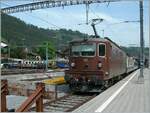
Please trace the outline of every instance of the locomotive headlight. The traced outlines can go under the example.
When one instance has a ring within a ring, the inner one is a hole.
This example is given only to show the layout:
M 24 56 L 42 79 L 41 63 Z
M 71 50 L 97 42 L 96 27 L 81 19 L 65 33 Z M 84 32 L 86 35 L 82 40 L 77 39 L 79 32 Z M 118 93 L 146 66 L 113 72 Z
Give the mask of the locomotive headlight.
M 107 75 L 110 73 L 106 72 L 104 73 Z
M 90 78 L 89 80 L 88 78 L 88 82 L 91 82 Z
M 75 63 L 71 63 L 71 67 L 75 67 Z
M 74 80 L 78 82 L 80 80 L 77 78 Z
M 102 67 L 102 63 L 98 63 L 97 67 L 98 65 L 98 68 L 100 68 Z

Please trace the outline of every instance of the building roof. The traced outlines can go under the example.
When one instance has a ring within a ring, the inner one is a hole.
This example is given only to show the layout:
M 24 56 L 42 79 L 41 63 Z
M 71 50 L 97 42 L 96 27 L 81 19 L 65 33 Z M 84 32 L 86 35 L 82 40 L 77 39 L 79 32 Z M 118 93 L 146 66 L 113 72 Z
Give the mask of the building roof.
M 0 47 L 3 48 L 7 46 L 7 44 L 3 42 L 2 41 Z

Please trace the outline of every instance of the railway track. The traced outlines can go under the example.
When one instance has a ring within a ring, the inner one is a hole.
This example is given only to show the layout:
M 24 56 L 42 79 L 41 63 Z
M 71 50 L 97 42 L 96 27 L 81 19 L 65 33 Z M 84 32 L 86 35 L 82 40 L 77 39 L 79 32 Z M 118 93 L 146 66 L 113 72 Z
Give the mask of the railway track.
M 42 69 L 3 69 L 5 70 L 1 70 L 1 75 L 5 75 L 18 74 L 23 74 L 36 73 L 42 73 L 45 71 Z
M 90 100 L 96 96 L 96 94 L 91 94 L 87 95 L 89 94 L 84 95 L 86 94 L 82 95 L 84 94 L 78 95 L 71 94 L 66 96 L 61 97 L 56 100 L 49 102 L 46 103 L 42 106 L 44 106 L 43 108 L 44 112 L 70 112 L 74 110 L 83 104 Z M 35 111 L 35 107 L 34 107 L 29 110 L 29 111 L 33 112 Z
M 104 89 L 99 91 L 99 93 L 92 92 L 88 94 L 89 93 L 83 94 L 72 94 L 59 98 L 58 99 L 44 104 L 44 112 L 71 112 L 82 105 L 95 97 L 99 94 L 106 90 L 110 87 L 114 85 L 116 83 L 122 79 L 124 79 L 127 75 L 121 78 L 121 79 L 116 81 L 115 83 L 108 87 Z M 32 111 L 36 111 L 34 110 L 32 109 Z

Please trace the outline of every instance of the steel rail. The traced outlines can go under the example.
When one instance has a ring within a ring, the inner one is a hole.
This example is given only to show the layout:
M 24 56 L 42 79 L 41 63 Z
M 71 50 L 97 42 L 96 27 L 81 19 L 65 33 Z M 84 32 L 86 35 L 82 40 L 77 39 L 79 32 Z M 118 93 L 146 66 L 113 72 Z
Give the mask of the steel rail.
M 50 112 L 54 110 L 55 112 L 59 111 L 64 112 L 70 112 L 82 105 L 96 96 L 94 93 L 94 95 L 90 95 L 89 97 L 89 95 L 85 96 L 86 95 L 79 95 L 70 94 L 66 95 L 55 100 L 49 101 L 51 102 L 44 103 L 44 107 L 43 108 L 45 113 L 45 110 Z M 35 107 L 33 107 L 28 111 L 35 111 Z
M 80 103 L 69 109 L 64 112 L 71 112 L 75 109 L 79 107 L 88 101 L 94 98 L 95 97 L 97 96 L 95 95 L 94 95 L 90 97 L 86 100 Z

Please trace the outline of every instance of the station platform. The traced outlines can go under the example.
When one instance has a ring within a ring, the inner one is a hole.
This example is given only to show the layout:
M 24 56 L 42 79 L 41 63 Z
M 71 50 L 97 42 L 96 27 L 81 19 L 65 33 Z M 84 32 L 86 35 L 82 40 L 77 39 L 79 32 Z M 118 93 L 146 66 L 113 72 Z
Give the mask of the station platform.
M 78 113 L 95 113 L 93 112 L 102 113 L 150 113 L 150 70 L 148 69 L 144 69 L 144 77 L 142 80 L 141 78 L 139 79 L 140 70 L 138 70 L 132 73 L 128 76 L 111 87 L 107 89 L 107 90 L 100 94 L 96 97 L 88 102 L 81 106 L 73 112 Z

